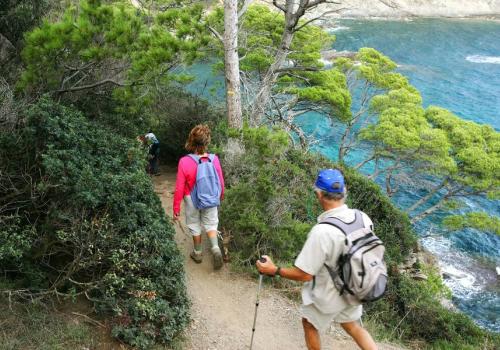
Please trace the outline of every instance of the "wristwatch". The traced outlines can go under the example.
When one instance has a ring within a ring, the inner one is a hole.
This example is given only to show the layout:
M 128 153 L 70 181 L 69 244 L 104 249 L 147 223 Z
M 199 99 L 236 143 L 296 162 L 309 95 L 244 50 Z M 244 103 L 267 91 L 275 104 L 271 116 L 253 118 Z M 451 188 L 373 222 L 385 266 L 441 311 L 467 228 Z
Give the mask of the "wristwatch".
M 278 266 L 273 276 L 273 277 L 277 276 L 281 276 L 280 273 L 281 267 Z

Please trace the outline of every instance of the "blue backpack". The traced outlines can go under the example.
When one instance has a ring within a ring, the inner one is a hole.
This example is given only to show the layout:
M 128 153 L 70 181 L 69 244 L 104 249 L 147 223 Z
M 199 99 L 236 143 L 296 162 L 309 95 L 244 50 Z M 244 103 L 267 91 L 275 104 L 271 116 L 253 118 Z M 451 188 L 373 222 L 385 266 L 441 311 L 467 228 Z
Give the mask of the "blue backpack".
M 198 209 L 204 209 L 219 206 L 220 204 L 220 198 L 222 190 L 220 180 L 214 165 L 213 161 L 216 155 L 212 154 L 208 154 L 208 161 L 203 162 L 201 157 L 193 154 L 189 154 L 189 157 L 193 159 L 197 164 L 197 170 L 196 181 L 192 191 L 191 192 L 191 198 L 195 207 Z

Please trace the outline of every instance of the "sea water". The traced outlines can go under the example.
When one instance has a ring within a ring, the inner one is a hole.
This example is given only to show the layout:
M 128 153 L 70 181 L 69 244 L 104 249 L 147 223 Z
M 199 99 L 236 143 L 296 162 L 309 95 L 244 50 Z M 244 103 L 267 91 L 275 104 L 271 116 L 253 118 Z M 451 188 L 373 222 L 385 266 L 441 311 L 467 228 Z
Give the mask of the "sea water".
M 411 83 L 420 90 L 425 106 L 435 105 L 447 108 L 462 118 L 491 125 L 500 132 L 500 23 L 491 21 L 422 19 L 411 21 L 378 21 L 342 20 L 332 32 L 336 37 L 335 49 L 354 51 L 362 47 L 373 47 L 393 59 L 398 65 L 398 71 L 408 77 Z M 447 277 L 444 282 L 452 289 L 454 304 L 483 327 L 500 332 L 500 280 L 494 268 L 500 265 L 500 236 L 473 230 L 466 230 L 449 234 L 440 226 L 443 214 L 432 216 L 415 227 L 424 246 L 438 257 L 440 267 Z M 465 210 L 485 210 L 491 214 L 500 216 L 500 201 L 493 201 L 467 199 Z M 397 204 L 404 209 L 419 197 L 418 193 L 404 191 L 394 198 Z M 318 124 L 325 123 L 319 116 L 312 115 L 301 121 L 312 131 L 319 132 Z M 327 137 L 318 149 L 334 160 L 337 156 L 328 143 L 335 141 Z M 366 154 L 361 150 L 352 155 L 349 161 L 356 163 Z

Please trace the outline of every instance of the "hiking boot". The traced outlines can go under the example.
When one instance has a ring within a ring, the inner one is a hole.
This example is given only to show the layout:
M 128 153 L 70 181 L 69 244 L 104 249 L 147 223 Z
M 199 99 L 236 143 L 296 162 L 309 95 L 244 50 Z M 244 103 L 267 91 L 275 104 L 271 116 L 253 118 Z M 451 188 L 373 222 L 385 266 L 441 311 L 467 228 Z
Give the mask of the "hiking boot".
M 190 257 L 196 262 L 194 263 L 200 264 L 202 261 L 202 253 L 200 252 L 193 251 L 190 253 Z
M 211 249 L 213 255 L 213 259 L 214 269 L 216 270 L 220 269 L 223 265 L 223 260 L 221 251 L 219 247 L 216 246 Z

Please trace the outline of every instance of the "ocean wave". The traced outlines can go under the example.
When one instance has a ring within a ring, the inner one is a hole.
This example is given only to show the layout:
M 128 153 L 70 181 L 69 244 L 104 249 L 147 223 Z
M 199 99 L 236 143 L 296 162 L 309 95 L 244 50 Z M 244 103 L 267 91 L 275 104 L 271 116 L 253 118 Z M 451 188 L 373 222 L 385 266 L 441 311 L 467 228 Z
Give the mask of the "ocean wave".
M 351 29 L 349 28 L 351 27 L 343 26 L 339 25 L 341 26 L 336 26 L 332 28 L 329 28 L 328 31 L 329 33 L 341 31 L 347 30 Z
M 483 268 L 478 268 L 472 259 L 466 254 L 455 249 L 452 242 L 447 237 L 441 236 L 433 236 L 422 239 L 422 243 L 427 250 L 438 257 L 439 266 L 444 278 L 444 282 L 449 288 L 453 290 L 454 294 L 462 299 L 469 299 L 474 297 L 483 290 L 485 286 L 485 282 L 481 276 L 484 272 Z
M 460 269 L 450 265 L 441 264 L 441 269 L 445 277 L 444 281 L 447 286 L 457 291 L 460 291 L 463 297 L 470 296 L 478 292 L 482 289 L 476 282 L 476 278 L 472 274 Z
M 496 64 L 500 64 L 500 56 L 490 56 L 474 55 L 470 55 L 466 57 L 466 60 L 473 63 L 481 63 Z

